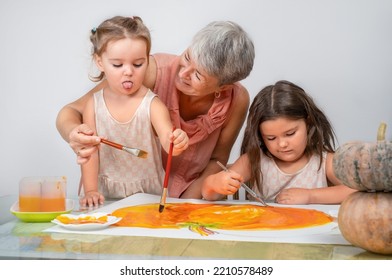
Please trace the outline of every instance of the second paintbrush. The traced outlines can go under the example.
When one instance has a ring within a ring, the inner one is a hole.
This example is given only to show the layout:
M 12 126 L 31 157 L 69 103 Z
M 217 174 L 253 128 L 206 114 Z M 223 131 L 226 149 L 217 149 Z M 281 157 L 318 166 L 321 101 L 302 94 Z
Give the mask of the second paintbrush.
M 101 138 L 101 142 L 110 146 L 127 152 L 137 157 L 142 158 L 147 158 L 148 153 L 146 151 L 136 148 L 127 147 L 117 143 L 104 139 Z

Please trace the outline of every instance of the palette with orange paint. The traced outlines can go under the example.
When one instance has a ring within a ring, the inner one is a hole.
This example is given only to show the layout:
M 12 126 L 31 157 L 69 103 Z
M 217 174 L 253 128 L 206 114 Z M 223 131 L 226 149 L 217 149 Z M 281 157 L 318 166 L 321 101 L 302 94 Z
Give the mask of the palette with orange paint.
M 126 207 L 115 210 L 111 215 L 123 218 L 115 225 L 126 227 L 159 228 L 182 228 L 187 227 L 191 230 L 205 236 L 213 234 L 215 230 L 234 230 L 238 231 L 243 230 L 249 231 L 258 230 L 281 230 L 305 228 L 324 225 L 333 222 L 333 217 L 321 211 L 311 209 L 307 209 L 283 207 L 272 207 L 274 206 L 263 207 L 253 204 L 203 204 L 181 203 L 166 204 L 165 211 L 160 213 L 156 210 L 159 204 L 148 204 Z

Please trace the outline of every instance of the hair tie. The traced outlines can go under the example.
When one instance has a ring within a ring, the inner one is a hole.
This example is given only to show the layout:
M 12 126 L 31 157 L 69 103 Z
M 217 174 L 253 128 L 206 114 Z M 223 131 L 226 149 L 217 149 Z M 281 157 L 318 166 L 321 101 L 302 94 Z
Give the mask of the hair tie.
M 91 29 L 92 34 L 95 34 L 97 30 L 97 28 L 95 27 Z

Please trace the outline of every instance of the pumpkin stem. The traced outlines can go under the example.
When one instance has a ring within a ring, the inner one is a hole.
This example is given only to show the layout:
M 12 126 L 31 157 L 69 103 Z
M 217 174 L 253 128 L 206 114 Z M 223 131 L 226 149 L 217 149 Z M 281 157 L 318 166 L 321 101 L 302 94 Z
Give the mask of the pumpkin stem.
M 378 129 L 377 136 L 377 141 L 383 141 L 385 140 L 386 128 L 386 123 L 382 122 L 381 122 Z

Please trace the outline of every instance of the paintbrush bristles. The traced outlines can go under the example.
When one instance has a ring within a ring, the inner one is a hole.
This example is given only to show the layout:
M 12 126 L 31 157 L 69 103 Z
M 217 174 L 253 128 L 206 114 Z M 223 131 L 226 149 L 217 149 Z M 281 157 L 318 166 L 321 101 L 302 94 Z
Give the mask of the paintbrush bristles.
M 137 157 L 138 156 L 140 158 L 146 159 L 148 155 L 148 153 L 142 150 L 138 153 Z
M 133 155 L 143 159 L 147 158 L 148 153 L 146 151 L 138 149 L 139 148 L 133 148 L 124 146 L 121 144 L 116 143 L 103 138 L 102 137 L 101 142 L 110 146 L 127 152 Z
M 162 193 L 159 207 L 159 212 L 162 213 L 164 209 L 166 201 L 167 192 L 167 188 L 164 188 Z
M 162 213 L 164 209 L 164 205 L 159 205 L 159 212 Z
M 124 146 L 123 145 L 122 150 L 123 150 L 131 154 L 140 158 L 144 158 L 143 159 L 147 158 L 148 153 L 146 151 L 135 148 L 132 148 Z

